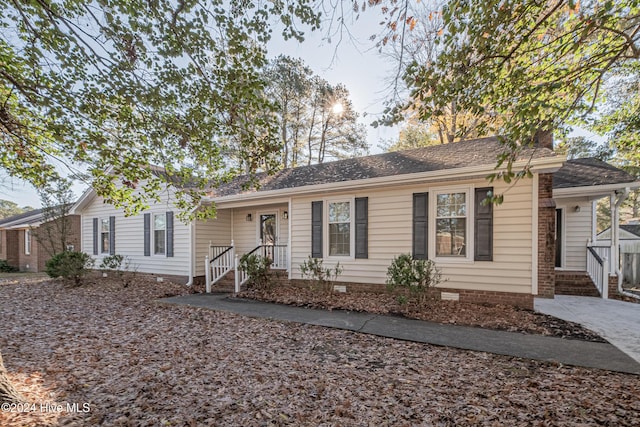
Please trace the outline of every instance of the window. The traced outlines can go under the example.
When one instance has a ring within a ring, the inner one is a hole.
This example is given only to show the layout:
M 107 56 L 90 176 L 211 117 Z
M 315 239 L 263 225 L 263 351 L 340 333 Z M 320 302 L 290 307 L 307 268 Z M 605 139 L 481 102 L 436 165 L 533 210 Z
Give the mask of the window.
M 329 256 L 351 256 L 351 202 L 347 201 L 339 202 L 328 202 Z
M 31 241 L 32 233 L 30 229 L 26 230 L 25 229 L 25 234 L 24 251 L 25 255 L 30 255 L 31 251 Z
M 438 193 L 436 196 L 436 257 L 466 257 L 467 253 L 467 196 L 466 192 L 457 192 L 455 193 Z
M 163 212 L 163 214 L 153 214 L 154 223 L 154 255 L 164 255 L 166 251 L 166 216 Z
M 100 220 L 100 253 L 110 253 L 110 222 L 108 218 L 104 218 Z

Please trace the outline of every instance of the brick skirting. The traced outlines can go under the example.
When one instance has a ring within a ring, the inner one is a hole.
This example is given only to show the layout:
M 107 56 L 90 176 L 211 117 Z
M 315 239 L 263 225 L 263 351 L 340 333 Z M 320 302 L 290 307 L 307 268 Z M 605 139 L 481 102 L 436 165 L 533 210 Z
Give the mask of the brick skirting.
M 533 310 L 533 295 L 527 294 L 504 292 L 476 290 L 459 289 L 439 287 L 435 289 L 440 293 L 444 292 L 458 295 L 459 301 L 463 302 L 479 304 L 497 304 L 510 305 L 531 310 Z M 347 292 L 354 293 L 360 292 L 381 293 L 386 293 L 386 285 L 378 284 L 352 283 L 346 282 L 335 282 L 334 285 L 340 286 L 344 286 Z M 310 281 L 299 279 L 286 280 L 288 279 L 281 279 L 277 281 L 281 284 L 287 284 L 298 287 L 308 287 Z

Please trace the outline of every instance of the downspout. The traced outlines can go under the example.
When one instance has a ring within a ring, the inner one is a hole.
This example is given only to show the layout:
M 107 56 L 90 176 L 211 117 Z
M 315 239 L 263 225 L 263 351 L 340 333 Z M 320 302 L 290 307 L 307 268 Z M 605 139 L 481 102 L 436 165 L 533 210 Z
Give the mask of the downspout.
M 615 257 L 616 261 L 615 265 L 615 269 L 617 276 L 617 290 L 619 294 L 636 299 L 640 299 L 640 296 L 623 290 L 622 286 L 623 280 L 622 270 L 620 270 L 619 249 L 619 209 L 621 205 L 627 197 L 630 191 L 631 190 L 627 187 L 620 193 L 616 192 L 617 199 L 615 203 L 612 221 L 611 231 L 612 243 L 613 243 L 615 237 L 615 246 L 612 248 L 615 253 Z
M 188 242 L 189 252 L 189 264 L 188 268 L 189 272 L 188 277 L 189 277 L 188 282 L 184 285 L 190 288 L 193 284 L 194 280 L 194 263 L 195 251 L 193 247 L 194 235 L 194 225 L 195 219 L 192 219 L 189 224 L 189 238 Z M 200 204 L 190 211 L 190 214 L 193 214 L 200 206 Z

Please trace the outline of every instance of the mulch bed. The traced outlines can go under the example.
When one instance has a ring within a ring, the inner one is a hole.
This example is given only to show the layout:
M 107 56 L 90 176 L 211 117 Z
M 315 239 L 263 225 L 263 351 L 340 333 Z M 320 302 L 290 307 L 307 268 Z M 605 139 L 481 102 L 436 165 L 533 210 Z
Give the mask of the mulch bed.
M 596 333 L 578 324 L 533 311 L 506 305 L 476 304 L 453 301 L 432 301 L 424 307 L 419 307 L 415 304 L 401 304 L 392 294 L 360 293 L 330 293 L 298 287 L 279 286 L 266 290 L 251 289 L 240 293 L 239 297 L 303 307 L 331 310 L 346 310 L 350 311 L 400 315 L 410 318 L 442 323 L 481 327 L 482 328 L 543 335 L 598 342 L 607 342 Z

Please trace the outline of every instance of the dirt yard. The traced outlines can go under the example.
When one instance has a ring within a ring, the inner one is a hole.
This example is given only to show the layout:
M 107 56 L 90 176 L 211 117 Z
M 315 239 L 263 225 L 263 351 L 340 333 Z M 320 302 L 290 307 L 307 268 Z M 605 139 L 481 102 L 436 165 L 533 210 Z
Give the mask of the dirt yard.
M 128 287 L 107 279 L 98 279 L 83 288 L 66 288 L 58 282 L 0 284 L 0 349 L 12 381 L 30 402 L 29 406 L 0 411 L 0 426 L 70 425 L 147 426 L 212 426 L 333 425 L 349 426 L 484 425 L 598 425 L 627 426 L 640 425 L 640 381 L 637 376 L 537 362 L 487 354 L 405 342 L 312 326 L 241 317 L 236 315 L 193 308 L 155 304 L 154 299 L 187 292 L 177 285 L 139 281 Z

